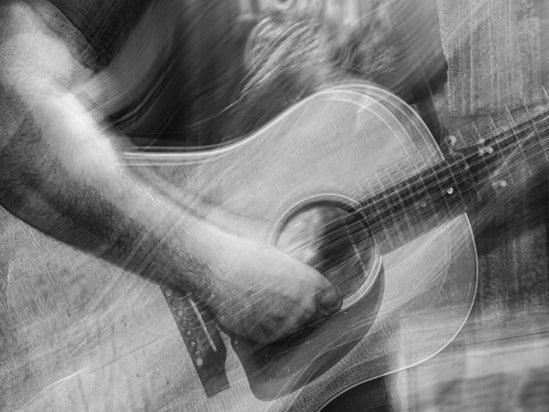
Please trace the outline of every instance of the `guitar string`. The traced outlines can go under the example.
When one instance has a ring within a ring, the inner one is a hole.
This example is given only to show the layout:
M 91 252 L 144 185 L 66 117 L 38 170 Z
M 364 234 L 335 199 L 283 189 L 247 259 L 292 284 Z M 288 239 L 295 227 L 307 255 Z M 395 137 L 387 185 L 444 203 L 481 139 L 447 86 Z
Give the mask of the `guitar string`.
M 489 171 L 494 168 L 505 165 L 509 158 L 515 156 L 516 152 L 511 155 L 503 159 L 499 159 L 491 165 L 487 167 L 479 169 L 478 174 Z M 445 162 L 448 163 L 439 170 L 442 172 L 451 171 L 452 166 L 458 165 L 464 161 L 464 159 L 459 159 L 452 162 Z M 510 132 L 515 136 L 524 132 L 524 131 L 532 129 L 532 125 L 526 125 L 522 128 L 517 128 L 514 130 L 504 130 L 503 133 Z M 513 151 L 522 150 L 522 145 L 530 140 L 532 136 L 528 136 L 521 141 L 517 141 L 515 147 L 510 146 Z M 431 176 L 436 180 L 435 183 L 424 186 L 427 190 L 443 186 L 437 176 Z M 400 203 L 405 203 L 418 195 L 412 194 L 401 197 Z M 379 213 L 383 214 L 392 209 L 391 205 L 390 207 L 377 208 L 374 206 L 375 210 Z M 487 145 L 484 147 L 489 147 L 492 145 L 500 144 L 513 137 L 508 137 L 503 139 L 498 143 L 497 141 Z M 519 164 L 523 163 L 523 161 L 519 161 L 506 166 L 509 170 Z M 416 206 L 411 206 L 403 209 L 404 213 L 417 208 L 417 204 Z M 493 132 L 487 133 L 487 136 L 492 136 L 501 133 L 501 131 L 495 130 Z M 537 134 L 549 130 L 549 127 L 542 127 L 540 130 L 536 130 Z M 525 156 L 525 160 L 529 160 L 536 157 L 538 155 L 536 154 L 529 156 Z M 384 191 L 387 193 L 394 189 L 394 186 Z M 387 200 L 388 196 L 386 194 L 383 200 Z M 536 124 L 534 120 L 534 124 L 533 128 L 536 129 Z M 417 178 L 421 181 L 421 175 Z M 482 150 L 482 146 L 477 149 Z M 381 201 L 376 205 L 381 205 Z M 384 192 L 381 193 L 383 198 Z M 473 158 L 473 154 L 469 158 Z M 335 218 L 332 222 L 336 222 Z M 444 165 L 444 162 L 439 163 Z M 400 183 L 407 183 L 405 181 Z M 466 183 L 467 179 L 463 182 Z M 546 120 L 546 116 L 545 118 L 542 120 Z M 509 149 L 507 148 L 503 150 Z
M 488 167 L 479 169 L 481 173 L 502 165 L 509 161 L 516 153 L 511 154 L 513 155 L 498 160 Z M 516 140 L 516 147 L 510 147 L 515 152 L 522 149 L 522 145 L 531 138 L 530 134 L 521 140 Z M 380 201 L 373 207 L 377 214 L 384 214 L 391 210 L 393 206 L 379 208 L 378 206 L 383 202 Z M 441 181 L 434 175 L 435 183 L 428 185 L 424 185 L 427 190 L 437 187 L 442 187 Z M 532 126 L 528 125 L 521 129 L 523 130 L 517 129 L 511 132 L 515 135 L 519 134 L 527 130 L 531 130 Z M 441 171 L 450 170 L 452 165 L 455 165 L 463 162 L 463 158 L 452 163 L 448 163 L 448 166 L 442 168 Z M 402 195 L 400 203 L 404 203 L 406 201 L 418 196 L 414 194 L 403 196 Z M 353 232 L 355 231 L 354 227 L 361 231 L 365 228 L 359 220 L 356 226 L 352 225 L 351 230 Z M 410 211 L 417 209 L 417 205 L 403 208 L 402 212 L 405 214 Z M 511 168 L 524 162 L 520 160 L 515 163 L 508 164 L 507 168 L 511 169 Z M 327 233 L 322 235 L 318 239 L 319 242 L 328 238 L 331 234 Z M 335 222 L 339 221 L 340 218 L 336 219 L 333 219 L 326 222 L 327 226 Z M 544 131 L 549 130 L 549 126 L 538 129 L 537 134 Z M 526 161 L 536 157 L 539 154 L 534 154 L 529 156 L 525 156 Z M 362 207 L 357 211 L 362 215 L 364 211 Z M 395 188 L 389 188 L 386 192 L 387 192 Z M 511 139 L 514 137 L 508 137 L 504 139 Z M 385 196 L 384 200 L 386 200 L 388 196 Z M 493 144 L 498 144 L 494 142 Z M 260 297 L 257 301 L 261 299 Z
M 512 155 L 506 157 L 502 159 L 499 159 L 490 166 L 483 169 L 481 167 L 480 171 L 487 171 L 492 170 L 497 167 L 509 162 L 510 157 L 512 159 L 516 155 L 516 151 L 522 149 L 522 147 L 526 141 L 531 139 L 532 134 L 530 134 L 520 141 L 517 140 L 516 147 L 510 146 L 513 152 Z M 510 169 L 524 162 L 519 160 L 518 162 L 512 163 L 505 165 Z M 440 181 L 435 177 L 436 183 L 426 187 L 441 187 Z M 525 156 L 525 160 L 529 160 L 535 158 L 539 154 L 534 154 L 529 156 Z M 537 129 L 537 133 L 545 131 L 549 129 L 549 127 L 545 127 L 538 130 Z M 330 235 L 321 236 L 319 240 L 323 240 L 323 239 L 328 237 Z M 390 210 L 390 206 L 389 208 L 381 209 L 382 213 L 386 211 Z M 405 209 L 405 211 L 415 209 L 415 207 L 410 207 Z M 327 222 L 328 225 L 336 221 L 335 219 Z M 530 127 L 525 127 L 523 131 L 531 129 L 531 125 Z M 361 231 L 363 228 L 361 224 L 357 225 Z M 464 160 L 461 158 L 456 164 Z M 513 137 L 508 137 L 505 139 L 510 139 Z M 446 169 L 450 169 L 450 167 L 446 167 Z M 515 131 L 515 136 L 518 132 Z
M 498 168 L 504 166 L 506 170 L 510 170 L 517 166 L 535 158 L 539 156 L 539 153 L 526 156 L 515 163 L 506 164 L 513 157 L 517 155 L 517 151 L 523 151 L 523 145 L 532 138 L 532 132 L 521 141 L 511 142 L 510 146 L 516 143 L 516 147 L 509 146 L 501 151 L 503 152 L 510 149 L 514 152 L 502 159 L 495 160 L 494 163 L 475 171 L 475 177 L 463 181 L 464 185 L 468 180 L 473 181 L 479 178 L 483 174 L 491 171 L 498 172 Z M 432 171 L 437 165 L 423 171 L 417 176 L 407 181 L 405 180 L 394 185 L 385 190 L 374 195 L 370 199 L 376 196 L 382 196 L 382 200 L 378 201 L 377 205 L 387 204 L 386 200 L 394 194 L 390 192 L 395 190 L 399 184 L 403 184 L 409 187 L 411 182 L 418 183 L 425 179 L 421 177 L 421 173 Z M 483 156 L 477 152 L 470 155 L 450 162 L 441 161 L 438 165 L 442 165 L 439 171 L 440 173 L 451 172 L 452 169 L 461 165 L 466 165 L 465 160 L 472 159 L 476 156 Z M 435 175 L 431 175 L 427 176 L 434 179 L 435 183 L 423 186 L 426 193 L 430 189 L 441 188 L 445 186 L 441 184 L 441 180 Z M 377 208 L 375 203 L 370 205 L 378 212 L 385 213 L 391 210 L 394 203 L 388 207 Z M 417 193 L 404 196 L 399 203 L 412 200 L 417 197 Z M 447 178 L 449 184 L 448 189 L 452 188 L 452 184 L 451 180 L 454 176 L 450 174 Z M 549 130 L 549 126 L 538 129 L 536 134 Z M 527 126 L 519 132 L 514 133 L 516 135 L 532 128 L 532 126 Z M 406 212 L 417 208 L 417 204 L 416 206 L 405 208 L 402 211 Z M 479 151 L 490 147 L 491 145 L 485 147 L 478 147 Z M 501 144 L 502 142 L 497 143 L 495 141 L 492 145 Z M 366 183 L 367 185 L 373 188 L 374 185 Z M 543 121 L 549 119 L 548 115 Z M 505 139 L 512 139 L 511 136 Z M 495 157 L 499 153 L 494 153 Z M 416 182 L 412 179 L 418 179 Z M 488 184 L 487 181 L 482 184 Z M 367 203 L 367 200 L 361 203 Z
M 489 147 L 508 143 L 508 139 L 516 139 L 501 151 L 502 153 L 509 149 L 513 152 L 510 155 L 500 159 L 496 159 L 494 163 L 479 169 L 470 180 L 472 181 L 479 178 L 484 172 L 497 171 L 500 167 L 505 166 L 509 170 L 538 156 L 538 153 L 527 156 L 522 153 L 524 158 L 514 163 L 505 165 L 515 156 L 517 151 L 523 151 L 523 145 L 531 140 L 532 136 L 538 135 L 543 132 L 549 130 L 549 126 L 538 129 L 535 119 L 540 116 L 538 115 L 531 119 L 533 125 L 527 124 L 522 129 L 518 128 L 501 131 L 495 130 L 487 134 L 486 140 L 493 139 L 499 134 L 511 132 L 511 136 L 500 139 L 489 143 L 483 147 L 479 146 L 477 151 L 480 151 Z M 454 167 L 464 163 L 468 159 L 472 159 L 483 155 L 477 152 L 451 162 L 440 162 L 444 166 L 439 170 L 442 173 L 449 171 Z M 429 176 L 435 179 L 435 183 L 423 186 L 426 192 L 437 187 L 441 188 L 444 186 L 437 175 Z M 398 191 L 394 185 L 380 194 L 384 200 L 395 194 L 387 195 L 392 189 L 396 195 Z M 383 214 L 392 209 L 391 204 L 386 208 L 376 208 L 376 203 L 369 206 L 374 208 L 378 214 Z M 412 193 L 399 199 L 399 203 L 404 203 L 418 196 Z M 405 184 L 410 191 L 412 184 L 416 183 L 413 178 L 408 181 L 401 182 L 398 184 Z M 533 131 L 519 141 L 516 136 L 531 129 Z M 416 209 L 418 205 L 408 207 L 403 209 L 403 213 Z M 187 327 L 186 330 L 194 331 L 201 328 L 199 325 L 191 328 Z M 452 177 L 451 173 L 444 182 L 451 181 Z M 336 219 L 327 222 L 328 227 L 332 223 L 336 222 Z M 330 235 L 321 235 L 319 240 L 322 240 Z M 361 207 L 359 212 L 363 213 L 365 207 Z M 544 116 L 541 121 L 546 121 L 548 116 Z M 418 181 L 423 180 L 419 174 Z M 360 223 L 359 230 L 364 229 Z M 462 183 L 467 183 L 467 178 Z M 501 155 L 498 152 L 495 156 Z M 482 184 L 488 184 L 487 181 Z M 434 169 L 436 165 L 430 169 Z
M 528 106 L 522 107 L 527 111 L 519 120 L 519 124 L 524 124 L 524 127 L 519 127 L 513 126 L 505 130 L 505 126 L 497 127 L 494 121 L 493 117 L 489 116 L 489 120 L 493 126 L 491 130 L 482 137 L 478 132 L 474 122 L 472 125 L 479 135 L 479 141 L 486 143 L 490 140 L 495 140 L 486 145 L 482 144 L 477 146 L 479 150 L 485 150 L 494 145 L 500 145 L 507 142 L 511 139 L 512 141 L 508 146 L 512 148 L 515 144 L 519 150 L 523 151 L 522 146 L 524 142 L 513 140 L 516 135 L 521 134 L 525 131 L 533 128 L 538 133 L 536 119 L 541 118 L 540 122 L 544 122 L 548 119 L 545 111 L 534 113 L 530 112 Z M 440 168 L 439 172 L 446 172 L 459 165 L 464 159 L 467 160 L 466 156 L 462 154 L 462 157 L 453 162 L 445 162 L 444 160 L 436 165 L 419 173 L 420 174 L 433 169 L 438 166 L 445 164 L 448 166 Z M 384 96 L 376 96 L 382 100 L 385 105 L 390 105 L 395 110 L 402 114 L 406 115 L 401 106 L 394 103 L 394 101 Z M 517 120 L 513 119 L 511 112 L 506 108 L 506 122 L 517 124 Z M 498 163 L 496 162 L 483 169 L 477 170 L 477 175 L 472 178 L 478 178 L 478 174 L 484 173 Z M 436 181 L 434 185 L 424 186 L 425 189 L 431 189 L 440 185 L 440 181 L 437 176 L 430 176 L 435 178 Z M 407 182 L 417 183 L 421 181 L 421 176 L 415 176 L 419 179 L 414 182 L 412 177 L 409 181 L 404 180 L 396 185 L 403 184 Z M 374 197 L 391 191 L 396 186 L 393 186 L 382 192 L 375 194 Z M 510 132 L 510 136 L 499 139 L 497 137 L 505 134 Z M 500 164 L 501 167 L 508 159 L 501 159 Z M 390 207 L 386 209 L 378 209 L 385 213 Z M 468 159 L 471 159 L 476 155 L 473 153 Z M 473 147 L 466 147 L 465 150 L 469 150 Z M 404 200 L 410 200 L 410 197 L 405 197 Z M 382 183 L 377 174 L 376 178 Z M 375 187 L 370 184 L 369 187 Z M 463 183 L 467 183 L 467 179 Z M 547 130 L 542 128 L 542 131 Z M 549 154 L 546 154 L 549 159 Z
M 442 161 L 437 165 L 445 165 L 438 171 L 441 173 L 451 171 L 452 168 L 460 165 L 466 157 L 464 155 L 463 158 L 454 160 L 456 161 L 446 162 Z M 377 196 L 384 195 L 379 203 L 380 205 L 384 200 L 387 204 L 386 199 L 390 196 L 386 195 L 392 190 L 394 190 L 394 187 L 390 187 L 384 191 L 375 194 L 373 197 Z M 515 131 L 509 130 L 504 130 L 503 133 L 511 131 L 513 135 L 520 134 L 527 130 L 533 127 L 530 125 L 525 125 L 525 127 L 521 129 L 516 127 Z M 502 166 L 508 159 L 503 159 L 496 162 L 488 167 L 482 168 L 477 171 L 477 174 L 484 173 L 499 162 Z M 436 180 L 434 184 L 428 185 L 424 185 L 424 189 L 433 189 L 438 186 L 440 187 L 440 181 L 437 176 L 428 176 L 433 178 Z M 396 185 L 404 184 L 407 182 L 411 182 L 415 184 L 421 183 L 421 176 L 416 176 L 418 180 L 414 181 L 414 178 L 407 180 L 409 181 L 403 180 Z M 484 149 L 494 145 L 500 144 L 512 137 L 508 137 L 500 142 L 496 141 L 484 147 Z M 378 208 L 372 205 L 376 210 L 385 213 L 393 207 L 389 206 L 388 208 Z M 375 188 L 375 185 L 373 185 L 367 181 L 356 185 L 358 186 L 364 184 L 365 184 L 372 188 Z M 404 201 L 408 201 L 412 199 L 416 195 L 408 195 L 403 198 Z M 488 136 L 495 134 L 497 137 L 497 133 L 501 133 L 502 132 L 495 130 L 487 134 Z M 518 149 L 522 149 L 522 142 L 517 142 Z M 539 114 L 528 120 L 532 121 L 536 118 L 540 116 Z M 402 210 L 405 212 L 414 208 L 412 207 Z M 427 169 L 419 173 L 429 172 L 429 169 Z M 541 131 L 547 130 L 547 128 L 542 128 Z M 479 150 L 483 150 L 483 148 L 479 147 Z M 378 177 L 379 173 L 374 176 Z M 463 183 L 467 183 L 466 179 Z M 515 143 L 512 141 L 511 145 Z M 435 166 L 430 168 L 432 170 Z M 378 179 L 381 183 L 383 182 L 379 179 Z M 542 119 L 546 121 L 546 118 Z M 536 126 L 534 123 L 534 129 Z M 474 157 L 472 155 L 470 158 Z M 451 178 L 452 176 L 448 176 Z M 396 181 L 397 179 L 393 179 Z
M 539 153 L 532 154 L 521 159 L 514 163 L 507 164 L 511 158 L 517 155 L 516 151 L 523 150 L 522 145 L 532 138 L 532 132 L 528 135 L 521 140 L 515 140 L 506 148 L 502 152 L 509 149 L 513 150 L 512 154 L 504 158 L 496 160 L 493 164 L 475 171 L 476 175 L 469 180 L 473 181 L 479 178 L 478 176 L 490 171 L 497 171 L 498 167 L 505 166 L 508 171 L 515 167 L 539 156 Z M 369 199 L 379 196 L 383 199 L 375 203 L 367 204 L 368 200 L 361 202 L 361 205 L 368 204 L 365 206 L 360 206 L 358 210 L 352 211 L 361 215 L 371 207 L 378 215 L 382 215 L 394 209 L 394 205 L 398 203 L 404 203 L 418 197 L 416 193 L 400 197 L 399 202 L 390 203 L 386 200 L 397 193 L 396 188 L 397 184 L 382 192 L 376 194 Z M 423 185 L 424 193 L 428 194 L 429 190 L 436 188 L 443 188 L 444 186 L 441 181 L 437 176 L 433 175 L 435 182 L 433 184 Z M 536 135 L 549 130 L 549 126 L 541 128 L 538 130 L 536 126 L 527 125 L 519 131 L 514 131 L 513 135 L 520 134 L 527 130 L 536 129 Z M 447 162 L 446 166 L 440 169 L 441 172 L 449 171 L 464 161 L 468 157 L 464 157 L 453 162 Z M 401 209 L 400 213 L 405 214 L 410 211 L 417 210 L 418 204 Z M 450 180 L 454 177 L 451 175 L 446 178 L 449 184 L 448 188 L 452 188 L 453 184 Z M 336 219 L 325 221 L 326 227 L 335 222 Z M 483 156 L 473 152 L 469 157 L 470 159 L 476 156 Z M 389 204 L 389 207 L 377 207 L 383 204 Z M 542 121 L 546 121 L 549 117 L 544 115 Z M 510 136 L 505 138 L 505 140 L 514 138 Z M 407 180 L 399 183 L 400 184 L 406 184 Z M 359 230 L 362 230 L 361 225 L 359 222 Z M 495 142 L 491 145 L 502 144 Z M 395 193 L 388 195 L 392 190 Z M 423 180 L 419 176 L 418 181 Z M 324 240 L 321 236 L 318 240 Z M 484 148 L 480 147 L 477 149 L 481 150 Z M 438 164 L 443 165 L 444 161 Z M 381 179 L 377 179 L 383 184 Z M 463 183 L 467 183 L 467 178 Z M 490 183 L 484 182 L 483 185 Z M 441 198 L 444 199 L 443 193 Z M 511 146 L 516 144 L 516 147 Z M 489 145 L 485 147 L 491 147 Z

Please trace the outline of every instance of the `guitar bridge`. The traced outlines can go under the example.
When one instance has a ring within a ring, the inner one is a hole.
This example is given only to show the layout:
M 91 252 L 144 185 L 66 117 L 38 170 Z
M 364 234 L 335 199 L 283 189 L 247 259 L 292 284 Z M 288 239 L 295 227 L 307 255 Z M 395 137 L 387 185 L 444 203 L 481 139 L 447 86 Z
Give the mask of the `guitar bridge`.
M 202 308 L 188 295 L 182 295 L 170 289 L 161 287 L 164 296 L 167 302 L 203 387 L 208 397 L 212 397 L 230 387 L 225 369 L 226 353 L 226 348 L 213 318 L 208 311 Z

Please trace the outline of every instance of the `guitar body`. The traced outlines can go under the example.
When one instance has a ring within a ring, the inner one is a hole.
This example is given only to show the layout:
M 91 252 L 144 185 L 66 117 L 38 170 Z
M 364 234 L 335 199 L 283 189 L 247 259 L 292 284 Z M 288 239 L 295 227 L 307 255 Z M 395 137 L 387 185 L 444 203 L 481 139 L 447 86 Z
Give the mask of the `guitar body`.
M 433 217 L 433 222 L 408 222 L 413 229 L 395 227 L 375 237 L 378 265 L 371 265 L 366 277 L 377 279 L 376 299 L 373 306 L 352 301 L 340 316 L 319 326 L 313 338 L 291 349 L 285 356 L 303 363 L 310 357 L 312 363 L 332 341 L 343 342 L 342 335 L 363 328 L 327 367 L 298 384 L 300 370 L 285 376 L 249 376 L 228 337 L 223 335 L 227 348 L 226 369 L 230 387 L 207 398 L 190 356 L 159 287 L 100 260 L 48 238 L 2 210 L 0 220 L 3 260 L 8 262 L 7 306 L 1 322 L 8 342 L 0 360 L 0 383 L 3 389 L 3 410 L 50 410 L 307 411 L 317 411 L 332 398 L 355 385 L 422 362 L 442 350 L 460 330 L 470 311 L 476 290 L 477 264 L 472 232 L 466 214 L 451 218 Z M 126 162 L 139 173 L 165 183 L 164 189 L 196 194 L 196 209 L 211 221 L 256 240 L 276 245 L 284 223 L 292 211 L 330 201 L 352 206 L 441 160 L 442 155 L 427 129 L 411 109 L 389 93 L 372 86 L 358 85 L 329 89 L 305 100 L 253 135 L 231 145 L 208 151 L 179 154 L 134 152 L 126 155 Z M 375 287 L 359 299 L 367 302 Z

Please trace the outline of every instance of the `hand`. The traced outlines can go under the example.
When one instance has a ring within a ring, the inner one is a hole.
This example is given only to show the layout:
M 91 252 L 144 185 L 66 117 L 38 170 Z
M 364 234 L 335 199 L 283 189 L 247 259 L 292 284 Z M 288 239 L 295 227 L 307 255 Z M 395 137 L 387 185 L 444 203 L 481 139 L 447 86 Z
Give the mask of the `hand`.
M 341 305 L 341 298 L 336 288 L 325 278 L 312 268 L 301 263 L 276 249 L 233 236 L 223 235 L 220 243 L 216 245 L 214 263 L 212 270 L 212 294 L 207 301 L 221 327 L 232 334 L 260 343 L 269 343 L 288 335 L 311 321 L 325 317 L 339 309 Z

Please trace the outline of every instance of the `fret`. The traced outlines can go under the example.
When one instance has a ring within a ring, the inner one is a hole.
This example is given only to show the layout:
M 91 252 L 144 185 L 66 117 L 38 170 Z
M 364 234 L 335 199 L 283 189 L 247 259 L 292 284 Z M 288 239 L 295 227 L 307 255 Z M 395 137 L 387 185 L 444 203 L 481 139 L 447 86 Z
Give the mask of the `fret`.
M 516 122 L 513 117 L 508 108 L 506 106 L 505 114 L 512 127 L 511 137 L 514 138 L 516 144 L 515 145 L 516 150 L 512 152 L 518 152 L 524 164 L 525 169 L 530 177 L 534 174 L 530 166 L 529 162 L 528 157 L 525 153 L 523 145 L 525 140 L 531 132 L 528 126 L 522 130 L 518 130 Z
M 382 172 L 385 178 L 385 181 L 390 182 L 389 189 L 385 190 L 381 195 L 382 203 L 384 211 L 384 219 L 385 223 L 384 228 L 386 234 L 392 243 L 396 240 L 399 244 L 403 242 L 404 239 L 401 230 L 398 231 L 400 216 L 404 209 L 403 205 L 399 202 L 398 185 L 392 184 L 396 181 L 387 169 Z M 380 174 L 376 174 L 376 178 L 383 184 Z
M 413 204 L 419 204 L 419 208 L 423 210 L 433 206 L 430 197 L 430 188 L 431 182 L 429 181 L 429 177 L 434 174 L 434 168 L 430 167 L 414 176 L 414 178 L 408 180 L 407 183 L 409 189 L 414 195 Z
M 385 186 L 378 173 L 373 175 L 377 182 L 377 186 L 379 190 L 374 197 L 372 197 L 370 204 L 373 211 L 375 215 L 372 216 L 372 218 L 378 226 L 378 231 L 383 231 L 388 235 L 387 227 L 393 224 L 392 222 L 388 222 L 393 218 L 390 210 L 390 206 L 387 201 Z
M 455 135 L 454 146 L 458 146 L 461 141 L 462 145 L 464 141 L 465 143 L 465 137 L 463 137 L 463 133 L 461 133 L 461 130 L 457 130 L 454 134 Z M 456 149 L 454 148 L 451 150 L 453 151 Z M 449 140 L 452 141 L 452 139 Z
M 490 172 L 485 176 L 489 178 L 493 186 L 493 180 L 497 179 L 501 180 L 501 176 L 503 176 L 507 171 L 505 165 L 508 160 L 507 152 L 508 152 L 512 146 L 512 144 L 507 143 L 499 139 L 496 139 L 493 144 L 495 150 L 495 154 L 491 158 L 483 157 L 483 161 L 486 163 L 491 163 Z M 499 178 L 496 176 L 500 176 Z
M 379 190 L 376 197 L 376 211 L 378 216 L 384 220 L 385 220 L 387 211 L 387 207 L 385 195 L 385 187 L 384 183 L 377 172 L 374 176 L 375 180 L 376 179 Z
M 479 131 L 475 124 L 473 124 L 473 128 L 477 136 L 477 142 L 478 142 L 475 161 L 475 167 L 474 169 L 477 174 L 478 178 L 481 179 L 485 176 L 488 175 L 495 165 L 495 162 L 488 160 L 494 159 L 494 153 L 500 151 L 494 149 L 494 145 L 498 143 L 498 139 L 493 137 L 491 138 L 488 146 L 486 146 L 486 139 L 482 138 Z M 493 123 L 493 118 L 489 117 L 492 121 Z
M 471 128 L 475 136 L 477 144 L 481 146 L 484 145 L 485 140 L 482 136 L 478 129 L 477 125 L 473 122 L 471 126 Z
M 489 120 L 489 125 L 491 129 L 491 133 L 497 137 L 490 139 L 494 142 L 492 143 L 498 143 L 498 139 L 497 136 L 501 135 L 501 133 L 500 129 L 496 124 L 492 116 L 488 116 Z
M 432 214 L 440 213 L 440 202 L 442 197 L 443 189 L 437 176 L 442 166 L 437 164 L 436 166 L 429 168 L 420 175 L 415 183 L 421 192 L 424 204 L 422 206 L 423 210 Z
M 484 161 L 486 170 L 489 171 L 487 175 L 491 174 L 499 168 L 505 162 L 506 152 L 509 148 L 509 144 L 504 144 L 506 140 L 508 142 L 505 136 L 510 131 L 505 131 L 502 127 L 498 127 L 495 122 L 493 116 L 488 116 L 490 126 L 493 131 L 494 136 L 490 140 L 490 147 L 493 149 L 494 153 L 487 153 L 493 156 L 483 156 Z M 503 139 L 501 138 L 503 135 Z
M 402 230 L 398 230 L 397 233 L 398 239 L 400 243 L 404 243 L 406 234 L 413 232 L 415 224 L 422 219 L 412 218 L 412 216 L 415 212 L 417 215 L 416 200 L 420 194 L 420 196 L 424 193 L 417 193 L 412 184 L 414 181 L 416 176 L 420 176 L 418 169 L 414 167 L 414 172 L 409 174 L 415 177 L 410 179 L 406 179 L 397 184 L 394 188 L 392 197 L 394 198 L 397 205 L 397 210 L 396 215 L 401 227 L 404 226 L 404 234 Z
M 466 141 L 460 129 L 455 133 L 456 137 L 456 145 L 460 143 L 458 142 L 462 142 L 462 143 Z
M 397 201 L 398 207 L 399 205 L 397 215 L 399 218 L 399 221 L 402 217 L 407 230 L 414 226 L 410 219 L 410 213 L 414 208 L 414 194 L 409 185 L 409 181 L 405 180 L 396 186 L 394 192 L 394 196 Z
M 379 181 L 382 187 L 389 187 L 382 193 L 383 207 L 383 211 L 387 218 L 393 220 L 393 223 L 396 223 L 395 209 L 397 211 L 399 210 L 394 208 L 395 203 L 393 199 L 395 189 L 394 185 L 394 181 L 392 177 L 387 170 L 384 170 L 377 174 L 376 173 L 376 177 Z M 385 185 L 384 180 L 380 176 L 382 172 L 385 179 Z
M 379 231 L 383 229 L 383 223 L 384 219 L 381 215 L 380 205 L 378 199 L 383 191 L 383 187 L 381 186 L 376 187 L 376 186 L 372 184 L 367 184 L 371 189 L 371 193 L 377 193 L 370 197 L 367 201 L 362 203 L 360 207 L 360 211 L 365 217 L 367 222 L 371 229 L 375 231 Z
M 488 170 L 492 170 L 496 172 L 504 164 L 509 153 L 508 152 L 512 149 L 515 144 L 514 139 L 511 140 L 507 137 L 503 139 L 496 139 L 492 142 L 492 146 L 495 152 L 495 156 L 492 156 L 493 162 L 488 166 L 489 160 L 483 156 L 483 160 Z
M 467 205 L 465 194 L 470 190 L 475 188 L 475 183 L 472 178 L 472 174 L 470 173 L 468 164 L 464 161 L 464 156 L 456 157 L 448 160 L 448 165 L 450 169 L 450 174 L 452 183 L 456 189 L 456 194 L 459 199 L 461 208 Z M 452 205 L 452 209 L 456 206 Z
M 438 212 L 442 206 L 447 213 L 451 213 L 454 207 L 454 204 L 457 198 L 461 196 L 460 192 L 461 188 L 459 176 L 454 175 L 455 169 L 453 169 L 450 162 L 446 161 L 439 164 L 433 169 L 429 191 L 434 198 L 433 207 L 436 207 Z
M 380 217 L 377 211 L 377 205 L 373 197 L 369 199 L 369 200 L 361 203 L 357 214 L 360 215 L 357 217 L 363 217 L 369 228 L 374 232 L 380 232 L 383 228 L 383 221 Z
M 459 191 L 460 191 L 458 185 L 456 184 L 458 181 L 454 175 L 449 162 L 444 162 L 437 167 L 437 172 L 434 176 L 439 196 L 438 199 L 447 214 L 451 215 L 454 208 L 455 200 Z
M 542 132 L 538 126 L 538 122 L 537 122 L 535 117 L 531 116 L 531 126 L 534 132 L 535 145 L 537 154 L 539 150 L 542 154 L 545 162 L 545 166 L 549 164 L 549 154 L 548 149 L 545 148 L 544 141 L 547 139 L 543 137 Z M 543 117 L 540 123 L 547 123 L 547 119 L 545 115 L 542 115 Z M 526 107 L 527 114 L 530 114 L 528 107 Z

